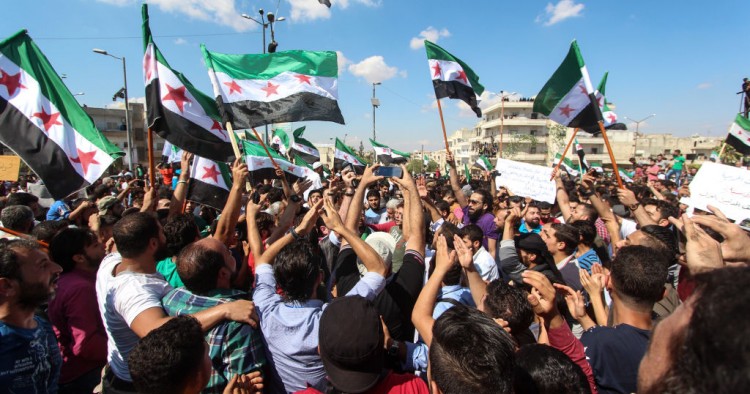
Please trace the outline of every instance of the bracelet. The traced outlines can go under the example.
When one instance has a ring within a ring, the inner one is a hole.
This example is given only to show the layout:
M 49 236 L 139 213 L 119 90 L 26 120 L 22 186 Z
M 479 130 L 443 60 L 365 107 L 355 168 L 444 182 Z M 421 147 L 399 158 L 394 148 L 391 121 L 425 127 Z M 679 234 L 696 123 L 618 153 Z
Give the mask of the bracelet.
M 180 184 L 187 184 L 188 182 L 184 180 L 180 180 L 176 183 L 179 185 Z
M 595 194 L 595 191 L 587 190 L 589 191 L 583 191 L 582 190 L 581 195 L 585 197 L 589 197 Z
M 302 236 L 301 236 L 297 233 L 293 227 L 291 227 L 289 232 L 292 236 L 294 240 L 298 241 L 302 239 Z
M 355 193 L 344 193 L 345 196 L 349 196 L 350 197 L 354 196 Z

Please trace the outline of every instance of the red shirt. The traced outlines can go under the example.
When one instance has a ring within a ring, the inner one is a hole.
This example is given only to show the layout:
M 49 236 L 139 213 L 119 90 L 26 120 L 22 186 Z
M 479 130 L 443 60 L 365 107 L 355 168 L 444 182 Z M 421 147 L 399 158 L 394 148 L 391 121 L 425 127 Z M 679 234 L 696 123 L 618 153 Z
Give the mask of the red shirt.
M 63 360 L 59 383 L 65 384 L 95 369 L 101 369 L 107 361 L 107 335 L 99 311 L 95 287 L 96 273 L 74 269 L 70 272 L 61 275 L 58 281 L 58 289 L 48 308 L 48 316 L 58 341 Z
M 373 388 L 365 392 L 367 394 L 430 394 L 427 384 L 417 376 L 410 374 L 398 374 L 391 372 Z M 298 392 L 295 394 L 322 394 L 321 392 L 313 388 L 308 388 Z
M 168 185 L 171 187 L 172 183 L 172 179 L 174 174 L 174 172 L 172 168 L 163 168 L 159 170 L 161 174 L 163 179 L 162 180 L 164 185 Z

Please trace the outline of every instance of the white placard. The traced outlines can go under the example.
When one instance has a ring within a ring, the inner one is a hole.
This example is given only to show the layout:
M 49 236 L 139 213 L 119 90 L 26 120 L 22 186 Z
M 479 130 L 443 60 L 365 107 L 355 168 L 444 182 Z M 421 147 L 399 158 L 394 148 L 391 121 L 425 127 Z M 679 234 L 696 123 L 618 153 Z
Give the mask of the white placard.
M 495 169 L 501 174 L 496 177 L 496 186 L 504 186 L 517 196 L 528 197 L 538 201 L 544 201 L 554 204 L 556 193 L 556 189 L 555 182 L 550 179 L 552 168 L 504 159 L 498 159 Z
M 689 187 L 691 194 L 690 200 L 692 205 L 691 207 L 707 211 L 707 204 L 718 208 L 728 217 L 738 222 L 750 218 L 750 170 L 709 162 L 704 162 Z

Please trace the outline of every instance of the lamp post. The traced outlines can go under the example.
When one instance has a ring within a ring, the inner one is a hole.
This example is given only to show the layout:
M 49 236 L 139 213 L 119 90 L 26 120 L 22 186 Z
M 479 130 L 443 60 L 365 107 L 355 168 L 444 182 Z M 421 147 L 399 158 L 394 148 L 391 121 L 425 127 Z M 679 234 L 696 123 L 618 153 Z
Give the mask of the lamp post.
M 102 49 L 96 48 L 92 51 L 98 54 L 109 56 L 122 61 L 124 87 L 122 91 L 125 104 L 126 126 L 126 135 L 128 147 L 128 168 L 132 173 L 133 167 L 133 160 L 132 153 L 133 155 L 132 145 L 131 132 L 129 108 L 128 95 L 126 65 L 126 60 L 124 56 L 120 57 L 113 55 Z M 113 99 L 117 97 L 116 95 Z
M 274 23 L 284 21 L 286 17 L 276 17 L 272 12 L 266 13 L 262 8 L 258 10 L 260 20 L 256 19 L 245 13 L 241 14 L 242 17 L 255 22 L 262 26 L 263 33 L 262 36 L 262 48 L 264 55 L 266 52 L 266 28 L 270 26 L 272 41 L 268 46 L 268 52 L 273 53 L 276 51 L 278 44 L 275 40 L 275 36 L 273 26 Z M 268 126 L 266 123 L 264 137 L 266 144 L 269 144 L 269 137 Z
M 371 100 L 373 111 L 373 140 L 376 140 L 376 110 L 380 105 L 379 99 L 376 98 L 376 87 L 377 85 L 381 85 L 381 82 L 374 82 L 373 84 L 372 82 L 373 91 L 373 95 Z
M 636 130 L 634 138 L 634 142 L 633 153 L 632 155 L 634 159 L 636 155 L 637 146 L 637 142 L 639 135 L 639 127 L 641 123 L 655 116 L 656 116 L 656 114 L 652 114 L 640 120 L 635 120 L 629 117 L 625 116 L 624 118 L 632 121 L 636 123 Z

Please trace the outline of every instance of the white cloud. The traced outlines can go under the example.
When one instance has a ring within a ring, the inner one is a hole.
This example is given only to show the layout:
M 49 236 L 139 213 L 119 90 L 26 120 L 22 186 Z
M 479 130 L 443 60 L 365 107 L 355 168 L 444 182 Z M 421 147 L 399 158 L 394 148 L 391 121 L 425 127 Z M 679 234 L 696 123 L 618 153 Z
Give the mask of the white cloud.
M 364 78 L 368 83 L 383 82 L 396 76 L 399 72 L 398 68 L 389 66 L 386 64 L 382 56 L 371 56 L 358 63 L 349 65 L 348 68 L 349 72 L 355 76 Z
M 428 40 L 436 44 L 438 40 L 443 37 L 448 37 L 452 34 L 445 28 L 438 30 L 431 26 L 426 29 L 420 32 L 417 37 L 413 37 L 410 41 L 410 45 L 411 49 L 416 50 L 424 46 L 424 40 Z
M 329 19 L 332 13 L 331 9 L 315 0 L 287 0 L 291 8 L 289 17 L 293 21 L 299 21 L 303 22 L 312 21 L 320 19 Z M 382 0 L 331 0 L 332 8 L 347 9 L 352 2 L 369 7 L 378 7 L 382 4 Z
M 537 17 L 536 22 L 542 22 L 546 26 L 550 26 L 570 18 L 582 16 L 582 12 L 585 6 L 579 3 L 577 5 L 574 0 L 561 0 L 556 4 L 548 3 L 545 9 L 545 15 Z
M 186 15 L 190 18 L 214 23 L 231 27 L 236 31 L 244 31 L 256 29 L 257 24 L 250 21 L 246 20 L 240 16 L 241 12 L 236 9 L 234 0 L 213 0 L 209 1 L 201 0 L 148 0 L 149 4 L 158 8 L 165 12 Z M 120 6 L 128 6 L 141 4 L 143 0 L 97 0 L 98 2 Z
M 351 63 L 351 61 L 345 57 L 343 53 L 340 51 L 336 51 L 337 53 L 337 59 L 339 75 L 345 71 L 347 66 Z
M 697 85 L 697 89 L 702 90 L 704 90 L 709 89 L 713 87 L 713 84 L 708 82 L 704 82 Z
M 188 43 L 188 41 L 183 38 L 180 37 L 174 40 L 174 44 L 179 45 L 183 45 Z
M 483 110 L 495 104 L 499 103 L 501 97 L 499 93 L 495 93 L 488 90 L 486 90 L 479 96 L 479 102 L 478 106 Z M 459 110 L 459 116 L 464 117 L 471 117 L 476 118 L 476 114 L 474 112 L 466 103 L 461 100 L 456 100 L 456 105 Z M 511 97 L 511 94 L 505 93 L 505 97 Z

